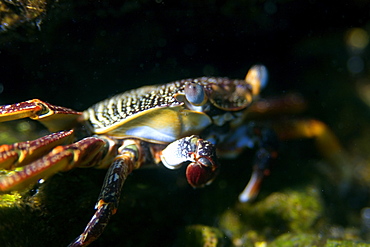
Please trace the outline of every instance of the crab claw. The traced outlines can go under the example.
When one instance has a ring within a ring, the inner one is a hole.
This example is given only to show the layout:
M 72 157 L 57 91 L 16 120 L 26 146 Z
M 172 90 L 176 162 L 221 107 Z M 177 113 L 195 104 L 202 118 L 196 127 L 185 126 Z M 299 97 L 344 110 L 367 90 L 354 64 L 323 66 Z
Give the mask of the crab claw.
M 218 171 L 218 164 L 216 154 L 216 148 L 212 143 L 197 136 L 193 135 L 191 136 L 182 138 L 171 143 L 162 151 L 160 158 L 164 166 L 170 169 L 178 169 L 183 164 L 191 162 L 186 169 L 186 175 L 188 183 L 195 188 L 202 187 L 211 183 L 216 176 Z
M 202 187 L 209 184 L 213 181 L 217 174 L 218 168 L 214 145 L 208 141 L 203 139 L 194 138 L 194 144 L 195 150 L 189 154 L 193 157 L 194 162 L 189 164 L 186 170 L 186 174 L 187 180 L 190 185 L 195 188 Z
M 186 171 L 186 175 L 188 183 L 193 187 L 196 188 L 202 187 L 209 184 L 213 181 L 216 176 L 218 171 L 217 166 L 214 161 L 210 159 L 205 157 L 202 157 L 197 160 L 197 162 L 193 162 L 188 165 Z

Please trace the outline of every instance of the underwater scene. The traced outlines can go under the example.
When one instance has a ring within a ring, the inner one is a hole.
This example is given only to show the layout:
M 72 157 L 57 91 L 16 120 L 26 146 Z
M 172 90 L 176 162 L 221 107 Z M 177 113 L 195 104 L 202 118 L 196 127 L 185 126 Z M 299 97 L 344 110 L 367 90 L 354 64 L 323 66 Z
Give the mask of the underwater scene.
M 62 1 L 16 1 L 0 0 L 0 106 L 0 169 L 0 245 L 4 247 L 48 246 L 164 246 L 206 247 L 339 246 L 370 246 L 370 2 L 365 0 L 343 1 L 284 1 L 280 0 L 188 1 L 145 0 L 107 1 L 68 0 Z M 170 160 L 187 148 L 183 142 L 173 149 L 165 149 L 169 143 L 190 135 L 198 135 L 206 140 L 204 146 L 193 151 L 207 171 L 161 164 L 161 157 Z M 113 102 L 94 110 L 99 116 L 96 125 L 105 127 L 90 129 L 83 124 L 81 113 L 92 105 L 131 89 L 118 108 L 133 120 L 125 122 L 118 117 L 113 124 L 106 115 L 117 114 L 109 109 Z M 28 166 L 51 154 L 50 150 L 66 155 L 61 162 L 53 160 L 56 156 L 46 159 L 51 168 L 43 175 L 37 175 L 36 165 Z M 253 175 L 259 174 L 264 179 L 256 183 L 251 198 L 244 202 L 238 199 Z M 63 106 L 58 111 L 73 111 L 54 116 L 53 123 L 31 120 L 51 109 L 57 112 L 53 106 Z M 48 146 L 39 144 L 42 153 L 30 155 L 32 144 L 11 144 L 38 139 L 56 141 Z M 139 109 L 135 97 L 141 93 L 133 90 L 145 86 L 144 93 L 156 99 Z M 76 135 L 60 142 L 49 133 L 73 128 Z M 164 89 L 157 85 L 185 79 L 205 77 L 212 79 L 192 80 Z M 108 165 L 123 160 L 129 168 L 123 175 Z M 100 147 L 93 151 L 93 144 L 79 142 L 69 149 L 61 147 L 85 138 Z M 186 130 L 169 138 L 164 126 L 175 132 L 177 124 Z M 194 91 L 201 99 L 188 97 L 190 89 L 198 90 L 198 84 L 206 85 L 204 91 Z M 39 99 L 22 108 L 5 106 L 33 99 Z M 128 144 L 115 134 L 123 129 L 132 140 Z M 251 68 L 260 68 L 246 78 L 248 85 L 240 85 Z M 106 147 L 112 140 L 123 147 Z M 89 223 L 97 225 L 92 231 L 84 229 Z M 220 121 L 209 127 L 203 127 L 207 121 Z M 158 101 L 169 104 L 158 111 Z M 89 241 L 81 245 L 84 230 Z M 121 193 L 116 182 L 125 182 Z M 178 124 L 172 114 L 185 120 Z M 203 153 L 210 145 L 216 151 Z M 145 168 L 148 163 L 158 163 L 155 167 Z M 100 192 L 103 186 L 115 191 Z M 264 129 L 273 130 L 272 138 Z M 96 210 L 104 210 L 95 217 Z

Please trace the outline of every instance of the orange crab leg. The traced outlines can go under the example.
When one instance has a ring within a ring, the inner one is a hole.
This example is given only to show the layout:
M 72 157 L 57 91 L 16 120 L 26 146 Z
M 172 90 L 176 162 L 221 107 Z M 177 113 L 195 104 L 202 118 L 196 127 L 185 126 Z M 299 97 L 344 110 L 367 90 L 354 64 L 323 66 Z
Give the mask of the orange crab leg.
M 83 113 L 71 109 L 59 106 L 52 105 L 37 99 L 27 101 L 10 105 L 6 105 L 0 106 L 0 122 L 2 122 L 24 118 L 28 117 L 32 119 L 37 120 L 44 124 L 49 130 L 53 132 L 65 129 L 70 129 L 82 114 Z
M 290 120 L 285 119 L 274 123 L 272 127 L 279 140 L 303 139 L 313 139 L 319 152 L 332 164 L 334 169 L 331 169 L 330 173 L 338 176 L 333 176 L 338 182 L 338 177 L 342 178 L 339 181 L 344 184 L 349 184 L 352 176 L 353 169 L 348 165 L 350 162 L 349 158 L 339 142 L 337 138 L 327 125 L 320 121 L 312 119 Z M 248 201 L 256 196 L 259 190 L 263 177 L 269 173 L 269 168 L 263 160 L 267 157 L 274 158 L 278 155 L 273 150 L 266 153 L 270 155 L 256 153 L 256 157 L 260 157 L 259 165 L 255 165 L 250 181 L 239 197 L 240 201 L 244 202 Z M 345 193 L 347 191 L 341 191 Z
M 302 112 L 307 108 L 307 104 L 302 96 L 294 93 L 283 95 L 284 96 L 257 100 L 247 109 L 248 113 L 244 116 L 246 116 L 246 121 L 250 120 L 263 119 L 271 119 L 272 116 L 281 116 L 285 114 L 289 114 L 289 115 L 298 113 Z
M 347 164 L 351 163 L 348 155 L 343 148 L 338 139 L 326 124 L 318 120 L 312 119 L 302 119 L 300 120 L 287 120 L 276 123 L 273 127 L 280 139 L 285 140 L 289 139 L 308 138 L 313 139 L 319 152 L 331 163 L 334 169 L 331 169 L 330 173 L 338 175 L 335 180 L 350 184 L 350 181 L 353 176 L 353 168 Z M 337 180 L 339 176 L 341 179 Z
M 334 134 L 327 125 L 322 122 L 318 120 L 312 119 L 302 119 L 300 120 L 288 120 L 282 121 L 277 123 L 273 126 L 277 133 L 280 139 L 284 140 L 291 139 L 306 138 L 310 138 L 314 139 L 319 150 L 325 157 L 330 159 L 332 155 L 338 152 L 344 152 L 338 140 Z
M 63 131 L 55 133 L 36 139 L 36 140 L 17 143 L 9 145 L 5 144 L 0 146 L 0 169 L 13 169 L 17 167 L 23 166 L 31 162 L 36 160 L 48 152 L 54 147 L 66 143 L 70 143 L 73 136 L 73 129 L 68 131 Z
M 292 120 L 282 119 L 275 122 L 272 127 L 276 132 L 280 139 L 285 140 L 289 139 L 308 138 L 314 139 L 320 152 L 327 158 L 331 159 L 334 153 L 344 153 L 342 148 L 338 140 L 334 134 L 326 124 L 315 119 L 296 119 Z M 246 120 L 253 120 L 263 118 L 270 118 L 277 115 L 297 113 L 302 112 L 306 107 L 306 103 L 300 95 L 296 94 L 288 94 L 282 97 L 260 100 L 255 102 L 248 110 L 248 114 L 246 114 Z
M 108 146 L 106 141 L 95 137 L 88 137 L 78 142 L 65 146 L 56 146 L 51 152 L 39 159 L 23 167 L 19 170 L 0 177 L 0 192 L 5 192 L 23 189 L 36 182 L 40 179 L 44 179 L 51 176 L 60 171 L 66 171 L 78 166 L 94 166 L 97 162 L 102 160 L 105 156 L 103 158 L 103 153 L 106 153 Z M 109 151 L 107 155 L 110 155 Z

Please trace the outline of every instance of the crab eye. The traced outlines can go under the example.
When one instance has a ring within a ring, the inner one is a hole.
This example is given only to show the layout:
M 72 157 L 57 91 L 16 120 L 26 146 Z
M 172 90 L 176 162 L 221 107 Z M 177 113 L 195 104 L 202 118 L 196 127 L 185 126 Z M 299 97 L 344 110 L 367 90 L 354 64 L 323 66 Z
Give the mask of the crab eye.
M 204 104 L 206 100 L 206 95 L 203 86 L 193 82 L 191 82 L 185 86 L 185 94 L 186 98 L 190 103 L 194 105 L 199 106 Z

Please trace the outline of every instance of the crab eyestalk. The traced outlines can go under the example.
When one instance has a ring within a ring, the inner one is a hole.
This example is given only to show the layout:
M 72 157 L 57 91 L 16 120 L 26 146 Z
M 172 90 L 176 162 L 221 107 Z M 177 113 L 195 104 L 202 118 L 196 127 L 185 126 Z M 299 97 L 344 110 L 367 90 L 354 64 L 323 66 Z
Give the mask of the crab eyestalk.
M 202 187 L 211 183 L 217 175 L 218 169 L 218 164 L 215 152 L 215 146 L 207 140 L 200 139 L 198 136 L 194 136 L 185 137 L 171 143 L 162 151 L 161 158 L 162 163 L 169 169 L 176 169 L 185 163 L 191 162 L 186 169 L 186 175 L 188 183 L 195 188 Z
M 252 94 L 254 95 L 258 95 L 263 88 L 267 85 L 268 77 L 268 73 L 267 68 L 263 65 L 255 65 L 251 67 L 247 74 L 245 78 L 245 81 L 252 86 Z

